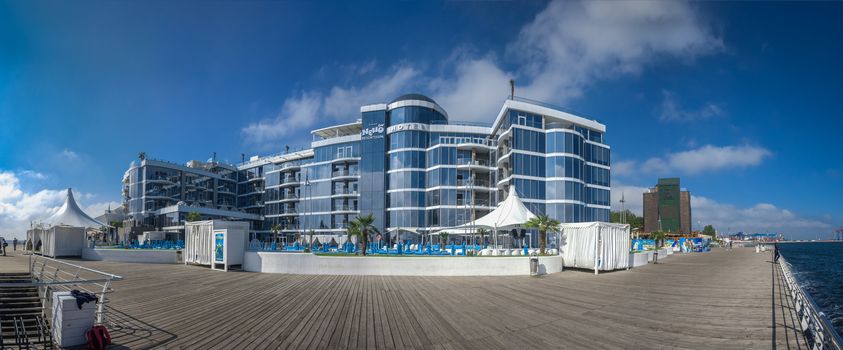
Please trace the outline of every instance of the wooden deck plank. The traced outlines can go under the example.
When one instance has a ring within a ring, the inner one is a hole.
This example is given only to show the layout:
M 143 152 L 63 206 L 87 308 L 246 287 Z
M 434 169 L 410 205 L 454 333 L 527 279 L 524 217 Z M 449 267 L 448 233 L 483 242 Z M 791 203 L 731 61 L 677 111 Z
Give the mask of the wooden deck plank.
M 781 276 L 769 263 L 769 254 L 757 254 L 749 249 L 669 256 L 660 264 L 595 276 L 589 272 L 571 271 L 540 277 L 386 277 L 277 275 L 240 272 L 220 272 L 194 266 L 115 263 L 74 260 L 70 262 L 124 276 L 126 280 L 115 283 L 110 308 L 115 344 L 133 349 L 162 348 L 293 348 L 334 349 L 357 348 L 391 349 L 402 348 L 481 349 L 516 348 L 682 348 L 767 349 L 773 343 L 772 326 L 776 324 L 776 343 L 779 348 L 807 349 Z M 0 272 L 27 271 L 27 256 L 0 257 Z M 775 322 L 772 317 L 772 307 L 776 309 Z

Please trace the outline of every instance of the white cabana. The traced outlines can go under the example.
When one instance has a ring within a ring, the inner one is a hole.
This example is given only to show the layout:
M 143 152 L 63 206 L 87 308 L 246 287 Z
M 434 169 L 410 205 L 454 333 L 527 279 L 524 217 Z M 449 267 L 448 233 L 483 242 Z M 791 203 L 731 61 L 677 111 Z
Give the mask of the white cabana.
M 81 209 L 75 200 L 71 189 L 68 188 L 64 203 L 56 213 L 38 223 L 38 227 L 27 231 L 27 237 L 31 242 L 33 250 L 39 252 L 43 255 L 54 257 L 67 256 L 81 256 L 83 247 L 85 245 L 87 228 L 99 228 L 107 225 L 92 218 Z
M 496 248 L 497 246 L 497 231 L 500 229 L 507 229 L 517 227 L 523 225 L 531 219 L 537 217 L 524 204 L 520 199 L 516 191 L 515 186 L 510 186 L 507 198 L 488 214 L 471 222 L 449 229 L 443 231 L 456 234 L 463 234 L 468 230 L 478 227 L 492 229 Z
M 564 261 L 564 266 L 578 268 L 593 269 L 596 275 L 600 270 L 607 271 L 629 268 L 630 230 L 630 225 L 615 224 L 602 222 L 588 222 L 586 223 L 567 223 L 561 224 L 562 234 L 560 240 L 561 251 Z

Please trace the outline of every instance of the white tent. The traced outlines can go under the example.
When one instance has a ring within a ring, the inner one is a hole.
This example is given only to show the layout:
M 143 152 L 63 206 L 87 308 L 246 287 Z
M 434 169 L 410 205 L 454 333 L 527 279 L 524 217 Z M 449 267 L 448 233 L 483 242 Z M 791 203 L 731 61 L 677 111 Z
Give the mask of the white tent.
M 54 226 L 62 225 L 67 226 L 91 228 L 99 228 L 107 225 L 87 215 L 79 206 L 76 202 L 73 196 L 72 190 L 68 187 L 65 201 L 61 208 L 54 214 L 41 222 L 42 224 Z
M 537 217 L 522 202 L 516 192 L 515 186 L 510 186 L 509 194 L 505 200 L 496 207 L 493 211 L 486 215 L 471 222 L 449 229 L 442 231 L 455 234 L 464 234 L 466 229 L 478 227 L 488 228 L 494 230 L 493 237 L 495 240 L 495 246 L 497 246 L 497 230 L 513 228 L 524 224 L 531 219 Z
M 27 232 L 27 237 L 32 243 L 32 248 L 39 251 L 43 255 L 55 257 L 62 256 L 80 256 L 86 239 L 85 233 L 87 228 L 98 228 L 107 225 L 92 218 L 83 211 L 75 201 L 72 190 L 68 187 L 65 202 L 55 214 L 39 222 L 39 226 Z
M 560 246 L 564 261 L 564 266 L 569 267 L 593 269 L 596 275 L 599 270 L 608 271 L 629 268 L 629 256 L 630 242 L 629 225 L 625 225 L 600 222 L 587 222 L 585 223 L 567 223 L 561 224 L 562 233 Z

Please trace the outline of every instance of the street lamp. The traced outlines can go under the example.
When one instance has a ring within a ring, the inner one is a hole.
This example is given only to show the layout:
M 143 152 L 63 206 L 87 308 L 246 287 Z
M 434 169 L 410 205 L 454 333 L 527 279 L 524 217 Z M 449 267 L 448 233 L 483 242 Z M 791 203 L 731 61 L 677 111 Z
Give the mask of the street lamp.
M 620 219 L 622 224 L 626 224 L 626 219 L 625 202 L 625 194 L 626 193 L 622 192 L 622 197 L 620 201 L 622 208 L 620 215 Z

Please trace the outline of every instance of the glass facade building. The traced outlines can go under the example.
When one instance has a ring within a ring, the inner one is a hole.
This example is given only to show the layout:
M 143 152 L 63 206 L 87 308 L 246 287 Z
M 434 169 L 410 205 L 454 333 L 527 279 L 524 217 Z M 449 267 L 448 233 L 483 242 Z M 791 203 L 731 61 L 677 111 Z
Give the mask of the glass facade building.
M 376 226 L 388 236 L 425 233 L 464 224 L 489 212 L 507 195 L 510 186 L 514 186 L 525 204 L 536 214 L 545 214 L 562 222 L 609 221 L 610 201 L 610 148 L 605 142 L 605 125 L 541 103 L 518 98 L 506 99 L 499 115 L 489 117 L 490 125 L 450 121 L 446 111 L 433 100 L 423 95 L 402 95 L 389 103 L 362 106 L 357 122 L 313 130 L 310 147 L 300 151 L 254 158 L 237 166 L 213 165 L 198 173 L 147 162 L 127 171 L 125 193 L 130 215 L 159 217 L 158 209 L 180 203 L 186 206 L 182 213 L 196 207 L 228 211 L 222 214 L 240 220 L 249 220 L 256 235 L 265 236 L 276 230 L 288 237 L 313 230 L 319 235 L 344 235 L 348 222 L 358 215 L 374 214 Z M 176 227 L 179 218 L 173 217 L 167 224 Z

